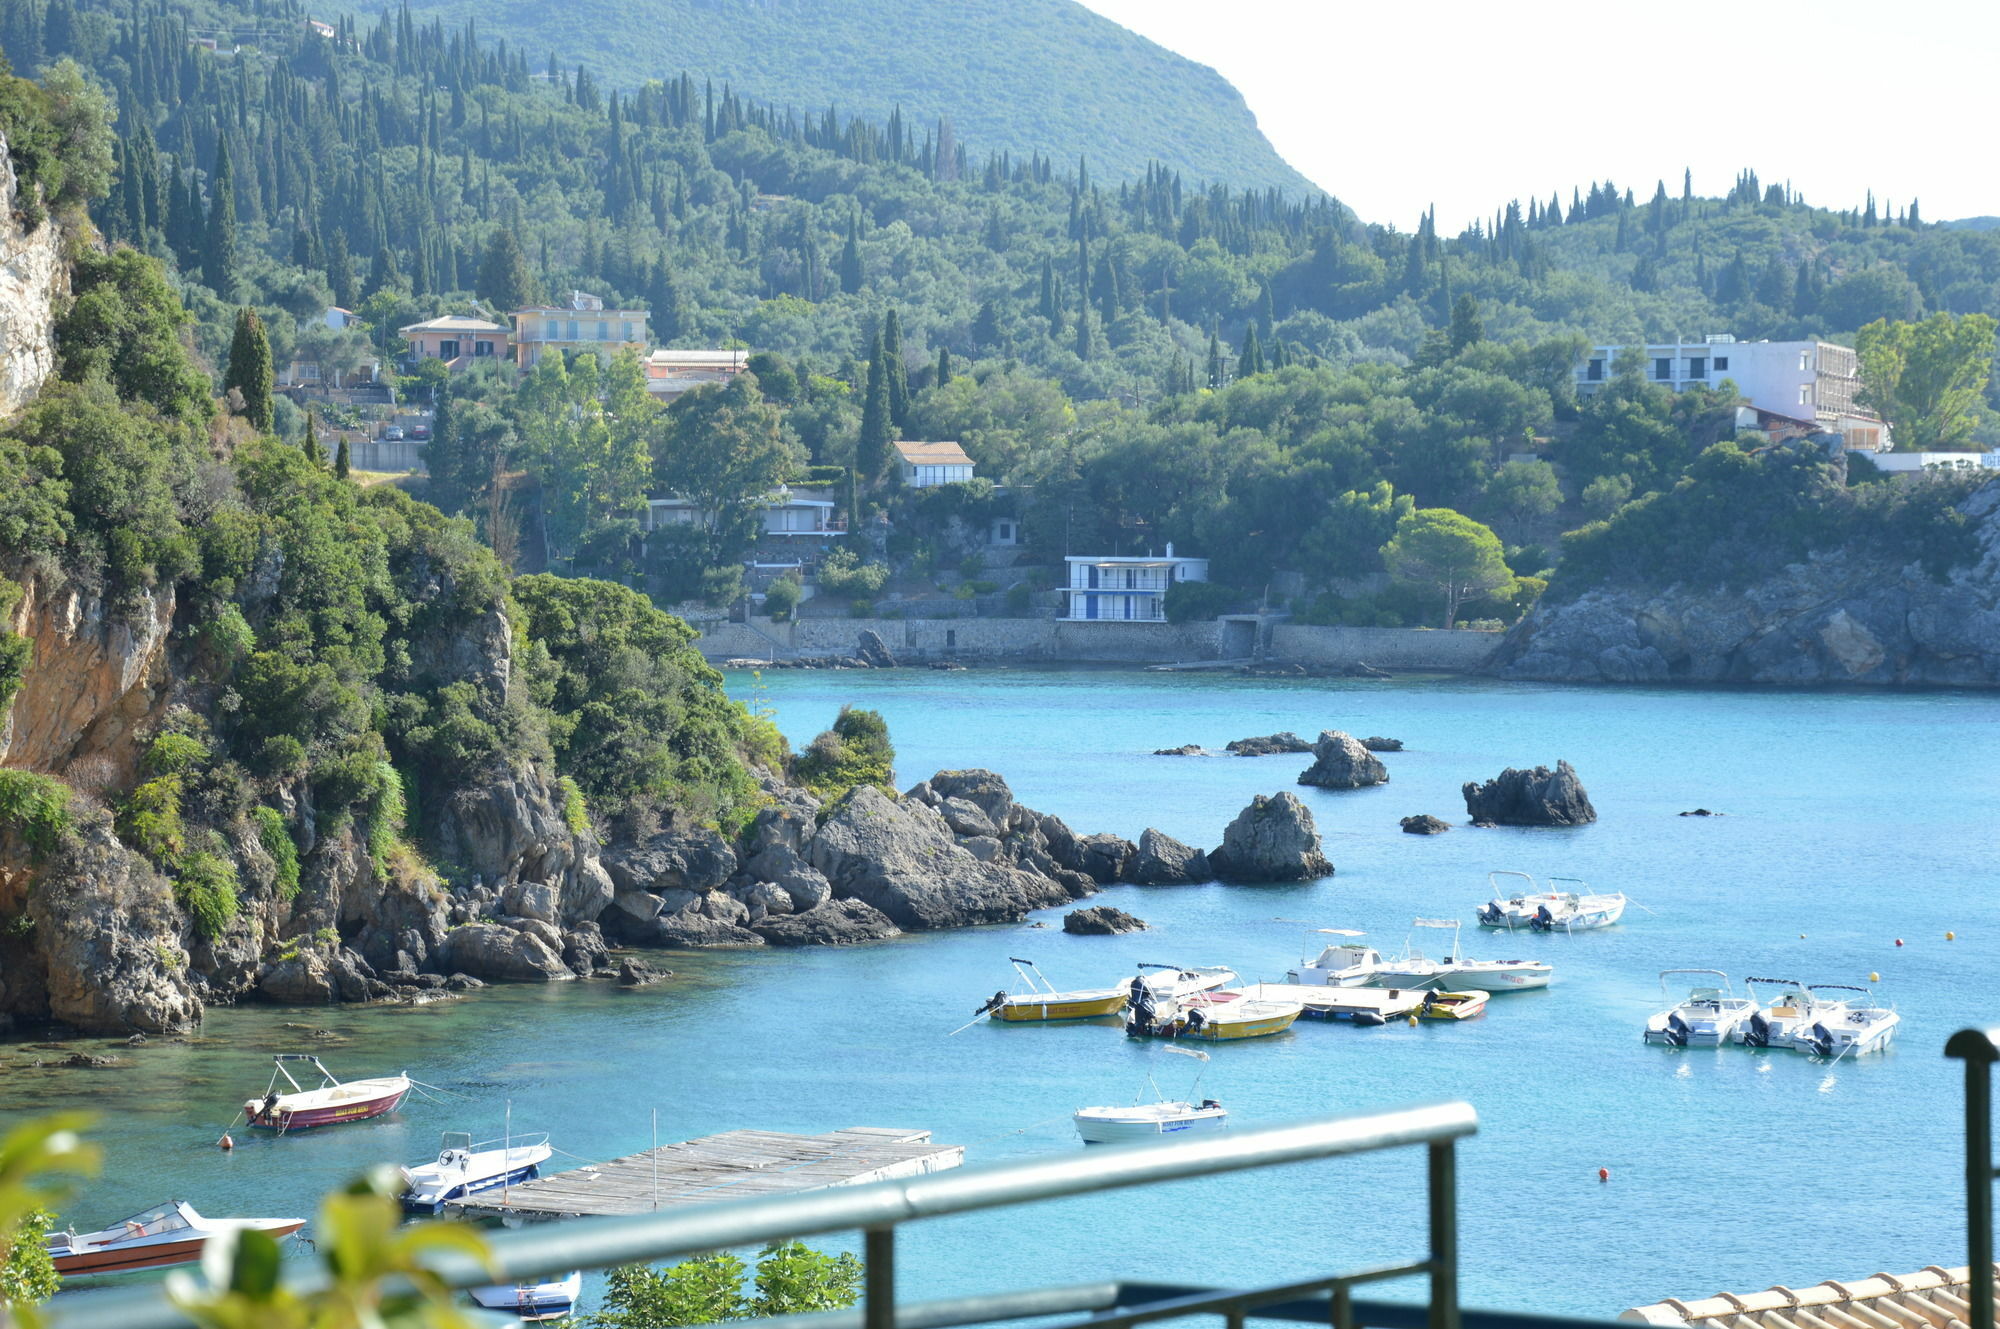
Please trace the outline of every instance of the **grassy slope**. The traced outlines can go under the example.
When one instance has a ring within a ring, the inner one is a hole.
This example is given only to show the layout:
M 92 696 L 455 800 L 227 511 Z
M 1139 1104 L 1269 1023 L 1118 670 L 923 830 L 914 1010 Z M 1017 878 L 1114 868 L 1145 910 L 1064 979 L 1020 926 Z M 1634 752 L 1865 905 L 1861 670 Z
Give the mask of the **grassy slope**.
M 1312 188 L 1267 142 L 1238 92 L 1214 70 L 1171 53 L 1070 0 L 698 0 L 562 0 L 410 0 L 419 22 L 439 14 L 452 26 L 475 13 L 483 35 L 526 45 L 533 69 L 543 69 L 550 48 L 566 67 L 581 61 L 615 87 L 682 72 L 728 84 L 755 100 L 882 119 L 900 102 L 919 140 L 942 112 L 950 117 L 977 164 L 991 151 L 1044 152 L 1067 164 L 1083 153 L 1100 178 L 1114 180 L 1142 173 L 1149 159 L 1180 168 L 1189 184 L 1218 179 L 1239 187 L 1281 186 L 1294 195 Z M 390 0 L 359 0 L 356 8 L 373 16 Z

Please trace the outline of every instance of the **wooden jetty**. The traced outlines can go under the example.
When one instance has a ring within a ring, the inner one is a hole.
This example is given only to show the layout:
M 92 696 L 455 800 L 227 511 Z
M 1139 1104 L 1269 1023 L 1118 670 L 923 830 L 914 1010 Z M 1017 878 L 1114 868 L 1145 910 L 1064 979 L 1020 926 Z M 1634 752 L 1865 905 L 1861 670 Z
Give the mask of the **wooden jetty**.
M 1306 1018 L 1374 1024 L 1403 1019 L 1417 1011 L 1428 994 L 1418 989 L 1394 989 L 1274 983 L 1249 984 L 1241 989 L 1246 999 L 1300 1003 Z
M 963 1163 L 964 1146 L 933 1144 L 930 1131 L 874 1127 L 852 1127 L 815 1136 L 753 1130 L 728 1131 L 473 1194 L 450 1204 L 451 1211 L 468 1216 L 538 1220 L 642 1213 L 665 1208 L 906 1177 L 953 1168 Z

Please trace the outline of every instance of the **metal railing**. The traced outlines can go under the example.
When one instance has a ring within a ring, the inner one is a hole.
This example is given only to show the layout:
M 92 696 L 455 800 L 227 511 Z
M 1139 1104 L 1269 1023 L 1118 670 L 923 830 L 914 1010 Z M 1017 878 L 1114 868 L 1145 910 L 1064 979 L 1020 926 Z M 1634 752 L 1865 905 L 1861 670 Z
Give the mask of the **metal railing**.
M 676 1259 L 707 1252 L 858 1229 L 864 1234 L 863 1304 L 859 1310 L 746 1321 L 755 1329 L 944 1329 L 1032 1317 L 1075 1315 L 1062 1329 L 1124 1329 L 1170 1318 L 1215 1313 L 1236 1329 L 1248 1318 L 1304 1321 L 1344 1329 L 1505 1329 L 1595 1322 L 1493 1312 L 1460 1313 L 1455 1142 L 1477 1131 L 1477 1115 L 1467 1102 L 1449 1103 L 1217 1135 L 1195 1140 L 1103 1148 L 901 1179 L 620 1217 L 542 1224 L 492 1235 L 493 1270 L 457 1255 L 437 1254 L 430 1265 L 451 1286 L 463 1288 L 556 1276 L 572 1270 Z M 899 1225 L 921 1220 L 1244 1170 L 1326 1159 L 1418 1145 L 1427 1152 L 1429 1253 L 1408 1262 L 1240 1290 L 1152 1282 L 1107 1281 L 897 1304 L 895 1239 Z M 154 1288 L 107 1292 L 50 1308 L 54 1329 L 179 1329 L 188 1322 Z M 1427 1305 L 1360 1301 L 1356 1287 L 1419 1274 L 1429 1280 Z M 302 1263 L 286 1272 L 289 1283 L 303 1291 L 325 1283 L 317 1263 Z
M 2000 1174 L 1993 1159 L 1992 1078 L 1994 1064 L 2000 1060 L 2000 1029 L 1965 1029 L 1955 1032 L 1946 1043 L 1945 1056 L 1965 1062 L 1965 1154 L 1968 1254 L 1969 1329 L 1995 1329 L 1994 1260 L 1994 1181 Z

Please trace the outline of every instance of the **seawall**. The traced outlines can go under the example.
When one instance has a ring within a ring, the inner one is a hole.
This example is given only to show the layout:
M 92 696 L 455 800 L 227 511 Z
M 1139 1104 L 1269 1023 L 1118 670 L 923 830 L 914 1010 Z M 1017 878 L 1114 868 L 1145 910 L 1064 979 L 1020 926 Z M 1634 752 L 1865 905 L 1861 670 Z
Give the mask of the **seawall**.
M 694 622 L 702 634 L 697 646 L 709 660 L 856 655 L 861 632 L 872 629 L 901 661 L 923 663 L 936 660 L 1161 664 L 1256 658 L 1261 663 L 1295 664 L 1314 669 L 1339 669 L 1362 664 L 1388 669 L 1457 672 L 1474 670 L 1485 661 L 1504 634 L 1489 631 L 1324 627 L 1278 623 L 1267 627 L 1262 651 L 1252 651 L 1256 634 L 1248 624 L 1221 620 L 1187 624 L 1065 621 L 1049 619 L 945 618 L 858 619 L 808 618 L 785 624 L 759 618 L 746 625 L 718 620 Z

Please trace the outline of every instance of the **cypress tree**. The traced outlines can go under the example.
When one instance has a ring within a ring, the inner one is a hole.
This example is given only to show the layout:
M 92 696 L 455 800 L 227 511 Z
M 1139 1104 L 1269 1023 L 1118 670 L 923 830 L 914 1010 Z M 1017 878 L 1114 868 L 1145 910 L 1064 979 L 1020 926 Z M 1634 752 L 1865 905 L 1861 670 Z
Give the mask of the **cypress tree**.
M 1074 350 L 1079 360 L 1087 360 L 1091 358 L 1094 347 L 1093 326 L 1092 315 L 1086 305 L 1078 312 Z
M 224 381 L 225 391 L 232 390 L 239 392 L 244 403 L 244 414 L 254 428 L 263 433 L 271 430 L 273 414 L 273 381 L 272 355 L 263 324 L 255 310 L 244 306 L 238 310 Z
M 501 312 L 523 308 L 533 303 L 539 294 L 538 285 L 516 237 L 511 229 L 503 226 L 495 230 L 479 268 L 474 289 L 479 298 Z
M 856 469 L 860 477 L 872 482 L 886 469 L 893 429 L 883 335 L 878 333 L 872 345 L 856 451 Z
M 335 477 L 343 481 L 349 478 L 350 472 L 350 448 L 347 438 L 343 434 L 339 443 L 333 470 Z
M 1216 333 L 1212 332 L 1209 341 L 1207 371 L 1207 385 L 1212 390 L 1219 390 L 1222 386 L 1223 367 L 1219 339 Z
M 838 263 L 838 277 L 843 293 L 857 294 L 864 284 L 865 276 L 859 245 L 859 223 L 858 214 L 851 214 L 846 238 Z
M 308 407 L 301 447 L 306 458 L 316 467 L 321 463 L 322 458 L 317 435 L 317 416 L 315 407 Z
M 211 198 L 202 258 L 203 277 L 206 284 L 226 299 L 235 286 L 236 222 L 233 179 L 225 134 L 217 138 L 216 166 L 210 181 Z
M 1457 355 L 1471 345 L 1484 339 L 1483 322 L 1480 316 L 1476 300 L 1469 294 L 1461 294 L 1452 307 L 1449 337 L 1451 353 Z
M 1262 350 L 1255 325 L 1247 327 L 1240 358 L 1239 376 L 1246 377 L 1261 373 L 1264 369 Z
M 1267 342 L 1271 341 L 1274 335 L 1275 318 L 1274 303 L 1271 287 L 1268 281 L 1261 283 L 1261 288 L 1257 324 L 1261 339 Z
M 892 309 L 887 312 L 882 338 L 882 350 L 884 354 L 890 419 L 898 431 L 907 426 L 909 403 L 907 377 L 901 352 L 900 318 L 896 310 Z
M 952 380 L 953 375 L 950 355 L 948 349 L 940 347 L 935 376 L 936 386 L 941 388 L 949 384 Z
M 358 291 L 344 232 L 336 227 L 327 248 L 327 261 L 326 268 L 328 283 L 333 292 L 336 305 L 348 309 L 358 302 Z

